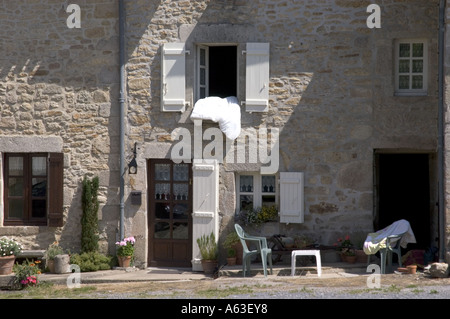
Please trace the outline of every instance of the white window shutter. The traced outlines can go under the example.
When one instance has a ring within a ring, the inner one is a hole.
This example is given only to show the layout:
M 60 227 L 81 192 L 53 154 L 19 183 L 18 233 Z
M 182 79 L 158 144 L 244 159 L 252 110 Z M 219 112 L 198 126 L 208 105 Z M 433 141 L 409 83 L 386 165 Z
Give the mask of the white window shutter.
M 280 209 L 279 214 L 281 223 L 304 223 L 304 174 L 300 172 L 280 172 Z
M 269 67 L 270 43 L 247 43 L 246 48 L 246 100 L 245 98 L 246 111 L 251 112 L 265 112 L 268 110 L 269 90 Z
M 196 163 L 194 160 L 193 167 L 193 212 L 194 216 L 211 217 L 215 217 L 218 210 L 219 175 L 217 161 L 204 162 Z
M 162 48 L 162 55 L 161 69 L 162 67 L 161 91 L 162 111 L 171 112 L 184 112 L 186 103 L 185 98 L 185 43 L 165 43 Z
M 197 242 L 197 238 L 199 238 L 203 235 L 209 236 L 213 232 L 217 240 L 219 237 L 219 218 L 218 214 L 219 206 L 219 166 L 217 160 L 209 161 L 194 161 L 193 166 L 193 212 L 192 216 L 193 224 L 192 231 L 193 235 L 192 252 L 192 269 L 195 271 L 202 271 L 201 260 L 201 256 Z

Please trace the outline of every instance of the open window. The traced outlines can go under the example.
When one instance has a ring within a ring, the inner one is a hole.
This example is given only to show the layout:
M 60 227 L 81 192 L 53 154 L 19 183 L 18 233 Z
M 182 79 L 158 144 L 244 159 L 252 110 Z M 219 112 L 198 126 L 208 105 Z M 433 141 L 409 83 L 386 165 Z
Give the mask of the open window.
M 241 59 L 245 59 L 245 99 L 243 103 L 247 112 L 264 112 L 268 111 L 269 87 L 269 55 L 270 47 L 269 43 L 247 43 L 245 48 L 242 52 L 238 52 L 238 44 L 201 44 L 196 46 L 195 59 L 195 68 L 194 101 L 206 97 L 215 96 L 223 98 L 231 96 L 239 97 L 239 90 L 244 84 L 239 82 L 238 66 Z M 184 112 L 186 103 L 186 56 L 185 43 L 165 43 L 162 48 L 162 72 L 161 89 L 162 111 L 169 112 Z
M 213 96 L 224 98 L 238 95 L 237 88 L 237 46 L 233 45 L 223 46 L 213 46 L 199 45 L 197 51 L 197 99 Z

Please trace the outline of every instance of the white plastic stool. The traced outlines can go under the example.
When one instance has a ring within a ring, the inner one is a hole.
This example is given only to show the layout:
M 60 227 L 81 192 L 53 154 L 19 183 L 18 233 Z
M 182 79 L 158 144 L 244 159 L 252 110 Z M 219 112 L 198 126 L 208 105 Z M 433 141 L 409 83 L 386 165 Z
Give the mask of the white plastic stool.
M 299 256 L 315 256 L 317 265 L 317 271 L 319 278 L 321 275 L 321 263 L 320 250 L 293 250 L 291 254 L 291 276 L 294 276 L 295 272 L 296 264 L 296 257 Z

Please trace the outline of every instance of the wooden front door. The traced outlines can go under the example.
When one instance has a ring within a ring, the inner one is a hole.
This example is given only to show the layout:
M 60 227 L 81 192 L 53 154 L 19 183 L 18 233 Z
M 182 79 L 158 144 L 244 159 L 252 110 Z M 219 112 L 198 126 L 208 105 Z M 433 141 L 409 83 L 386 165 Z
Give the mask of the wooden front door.
M 149 258 L 148 262 L 149 266 L 159 266 L 190 267 L 192 256 L 192 175 L 191 164 L 182 163 L 176 164 L 169 160 L 158 160 L 148 160 L 148 188 L 149 192 L 148 197 L 148 206 L 149 254 Z

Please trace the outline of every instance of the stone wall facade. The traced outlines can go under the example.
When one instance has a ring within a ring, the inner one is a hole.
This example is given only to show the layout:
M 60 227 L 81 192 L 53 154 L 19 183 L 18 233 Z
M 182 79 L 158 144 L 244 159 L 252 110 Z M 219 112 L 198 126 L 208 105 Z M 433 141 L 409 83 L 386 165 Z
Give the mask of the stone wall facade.
M 115 238 L 117 227 L 118 205 L 117 197 L 119 184 L 118 161 L 119 155 L 118 86 L 118 10 L 115 1 L 73 1 L 81 6 L 81 28 L 69 28 L 67 23 L 70 13 L 66 12 L 67 5 L 57 1 L 24 1 L 13 2 L 3 1 L 1 7 L 0 47 L 2 51 L 0 78 L 0 141 L 2 154 L 9 152 L 64 152 L 64 200 L 65 222 L 64 227 L 27 226 L 3 226 L 3 209 L 1 213 L 0 234 L 20 236 L 27 249 L 44 249 L 56 239 L 65 248 L 75 252 L 80 250 L 81 190 L 81 182 L 84 176 L 99 176 L 101 181 L 100 196 L 102 207 L 99 213 L 102 251 L 114 249 L 111 238 Z M 3 190 L 2 186 L 2 204 L 3 208 Z
M 374 208 L 374 150 L 437 153 L 438 0 L 384 1 L 381 7 L 381 29 L 371 29 L 366 25 L 368 1 L 354 0 L 294 1 L 257 0 L 146 1 L 125 1 L 126 23 L 126 116 L 125 129 L 126 157 L 130 158 L 135 144 L 139 175 L 125 175 L 125 234 L 138 237 L 137 261 L 142 265 L 147 264 L 147 159 L 170 158 L 170 150 L 175 142 L 170 133 L 180 128 L 195 129 L 189 117 L 195 101 L 195 52 L 197 44 L 235 44 L 240 56 L 246 42 L 270 42 L 269 111 L 262 113 L 241 112 L 242 129 L 279 128 L 280 172 L 305 172 L 305 221 L 301 224 L 279 224 L 275 231 L 288 235 L 305 234 L 325 245 L 332 245 L 340 235 L 373 232 Z M 44 149 L 56 146 L 66 155 L 64 198 L 66 219 L 64 227 L 55 229 L 40 227 L 22 228 L 23 239 L 31 247 L 43 247 L 56 239 L 75 251 L 79 246 L 81 207 L 81 180 L 85 174 L 100 176 L 102 208 L 99 213 L 102 250 L 113 252 L 119 225 L 119 120 L 118 9 L 116 1 L 75 1 L 81 8 L 81 28 L 69 29 L 66 24 L 68 14 L 58 1 L 21 1 L 3 2 L 0 23 L 0 45 L 6 53 L 2 57 L 0 67 L 0 139 L 21 136 L 29 138 L 49 138 Z M 419 97 L 402 97 L 394 95 L 394 49 L 396 39 L 426 39 L 428 46 L 428 95 Z M 184 113 L 161 112 L 161 46 L 172 42 L 184 42 L 191 53 L 186 56 L 186 99 L 190 104 Z M 226 234 L 232 227 L 237 200 L 235 180 L 237 172 L 256 171 L 253 165 L 220 165 L 220 230 Z M 238 58 L 238 100 L 245 99 L 245 65 Z M 142 190 L 142 204 L 138 206 L 130 204 L 129 194 L 132 190 Z M 432 201 L 436 199 L 437 167 L 432 162 Z M 0 234 L 17 234 L 11 227 L 0 227 Z M 204 128 L 218 125 L 206 122 Z M 59 144 L 49 143 L 57 137 Z

